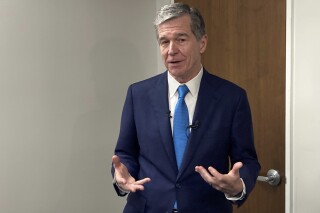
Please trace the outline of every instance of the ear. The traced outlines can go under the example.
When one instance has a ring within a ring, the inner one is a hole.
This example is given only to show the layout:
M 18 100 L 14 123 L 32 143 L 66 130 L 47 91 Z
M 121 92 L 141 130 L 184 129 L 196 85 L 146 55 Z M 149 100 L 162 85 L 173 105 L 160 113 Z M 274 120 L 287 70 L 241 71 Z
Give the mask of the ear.
M 206 33 L 205 36 L 204 34 L 200 40 L 199 39 L 200 48 L 200 52 L 201 54 L 205 52 L 208 40 L 208 37 Z

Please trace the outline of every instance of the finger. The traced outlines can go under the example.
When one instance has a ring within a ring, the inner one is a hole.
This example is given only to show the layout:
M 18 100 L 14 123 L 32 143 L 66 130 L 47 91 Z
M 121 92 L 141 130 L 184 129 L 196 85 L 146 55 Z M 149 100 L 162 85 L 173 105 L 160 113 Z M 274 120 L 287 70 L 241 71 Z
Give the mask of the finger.
M 218 179 L 220 179 L 222 175 L 221 173 L 220 173 L 214 168 L 210 166 L 208 169 L 208 170 L 212 176 Z
M 142 185 L 140 185 L 130 184 L 129 189 L 129 191 L 134 192 L 139 191 L 143 191 L 144 190 L 144 186 Z
M 139 190 L 144 190 L 144 184 L 151 181 L 151 179 L 149 178 L 145 178 L 143 179 L 130 184 L 126 184 L 129 186 L 127 186 L 129 190 L 129 191 L 134 192 L 135 192 Z
M 200 166 L 196 166 L 195 169 L 196 173 L 197 171 L 205 181 L 210 184 L 212 181 L 212 177 L 209 173 L 204 167 Z
M 200 166 L 196 166 L 195 169 L 195 171 L 199 173 L 200 175 L 203 174 L 207 173 L 206 169 L 204 167 Z
M 137 185 L 142 185 L 151 181 L 151 179 L 149 178 L 144 178 L 144 179 L 136 181 L 134 184 Z
M 232 175 L 239 176 L 240 174 L 240 170 L 239 172 L 240 168 L 242 168 L 243 165 L 242 162 L 238 162 L 234 164 L 231 171 L 229 173 Z

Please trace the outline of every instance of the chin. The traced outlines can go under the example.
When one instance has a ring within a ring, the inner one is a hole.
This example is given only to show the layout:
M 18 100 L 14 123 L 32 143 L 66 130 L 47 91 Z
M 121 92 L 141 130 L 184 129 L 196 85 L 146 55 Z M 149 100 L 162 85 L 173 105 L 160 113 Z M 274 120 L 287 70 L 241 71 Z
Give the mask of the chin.
M 171 74 L 172 75 L 177 77 L 181 76 L 185 76 L 184 75 L 185 72 L 183 70 L 177 69 L 169 69 L 169 71 Z
M 184 67 L 178 66 L 169 66 L 169 67 L 168 71 L 169 69 L 171 73 L 174 74 L 178 75 L 182 75 L 184 74 L 186 69 Z

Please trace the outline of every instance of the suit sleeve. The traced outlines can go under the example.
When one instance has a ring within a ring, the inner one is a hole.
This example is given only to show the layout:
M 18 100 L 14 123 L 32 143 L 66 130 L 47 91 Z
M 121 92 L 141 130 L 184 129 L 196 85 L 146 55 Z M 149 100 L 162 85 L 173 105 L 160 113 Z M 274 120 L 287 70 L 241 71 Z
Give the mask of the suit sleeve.
M 139 151 L 139 146 L 137 136 L 136 128 L 134 118 L 134 107 L 132 95 L 132 85 L 128 89 L 127 94 L 122 113 L 121 120 L 120 130 L 118 140 L 116 145 L 114 154 L 119 156 L 120 160 L 127 168 L 130 174 L 137 180 L 137 176 L 139 169 L 138 159 Z M 116 190 L 119 196 L 119 190 L 115 184 L 114 185 Z M 114 170 L 112 165 L 111 173 L 114 177 Z
M 252 120 L 250 108 L 246 93 L 244 90 L 239 97 L 236 105 L 232 125 L 232 131 L 231 135 L 232 139 L 232 143 L 230 157 L 231 163 L 232 165 L 237 162 L 242 162 L 243 166 L 240 170 L 240 176 L 243 180 L 246 186 L 246 195 L 245 199 L 237 201 L 238 206 L 242 205 L 246 198 L 250 193 L 253 189 L 258 175 L 260 170 L 260 165 L 258 161 L 256 151 L 255 152 L 253 133 Z

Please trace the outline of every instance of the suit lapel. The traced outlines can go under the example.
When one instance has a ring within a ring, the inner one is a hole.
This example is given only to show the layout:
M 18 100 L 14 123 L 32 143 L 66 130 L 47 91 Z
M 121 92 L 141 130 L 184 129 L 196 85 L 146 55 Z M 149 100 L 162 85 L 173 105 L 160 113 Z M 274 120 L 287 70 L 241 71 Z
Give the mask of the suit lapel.
M 150 100 L 151 100 L 151 104 L 154 110 L 156 118 L 158 121 L 160 134 L 161 138 L 161 142 L 162 142 L 167 155 L 174 170 L 177 171 L 177 167 L 174 150 L 172 134 L 170 120 L 170 116 L 168 98 L 168 87 L 167 72 L 166 72 L 161 75 L 160 76 L 158 81 L 154 86 L 149 92 Z

